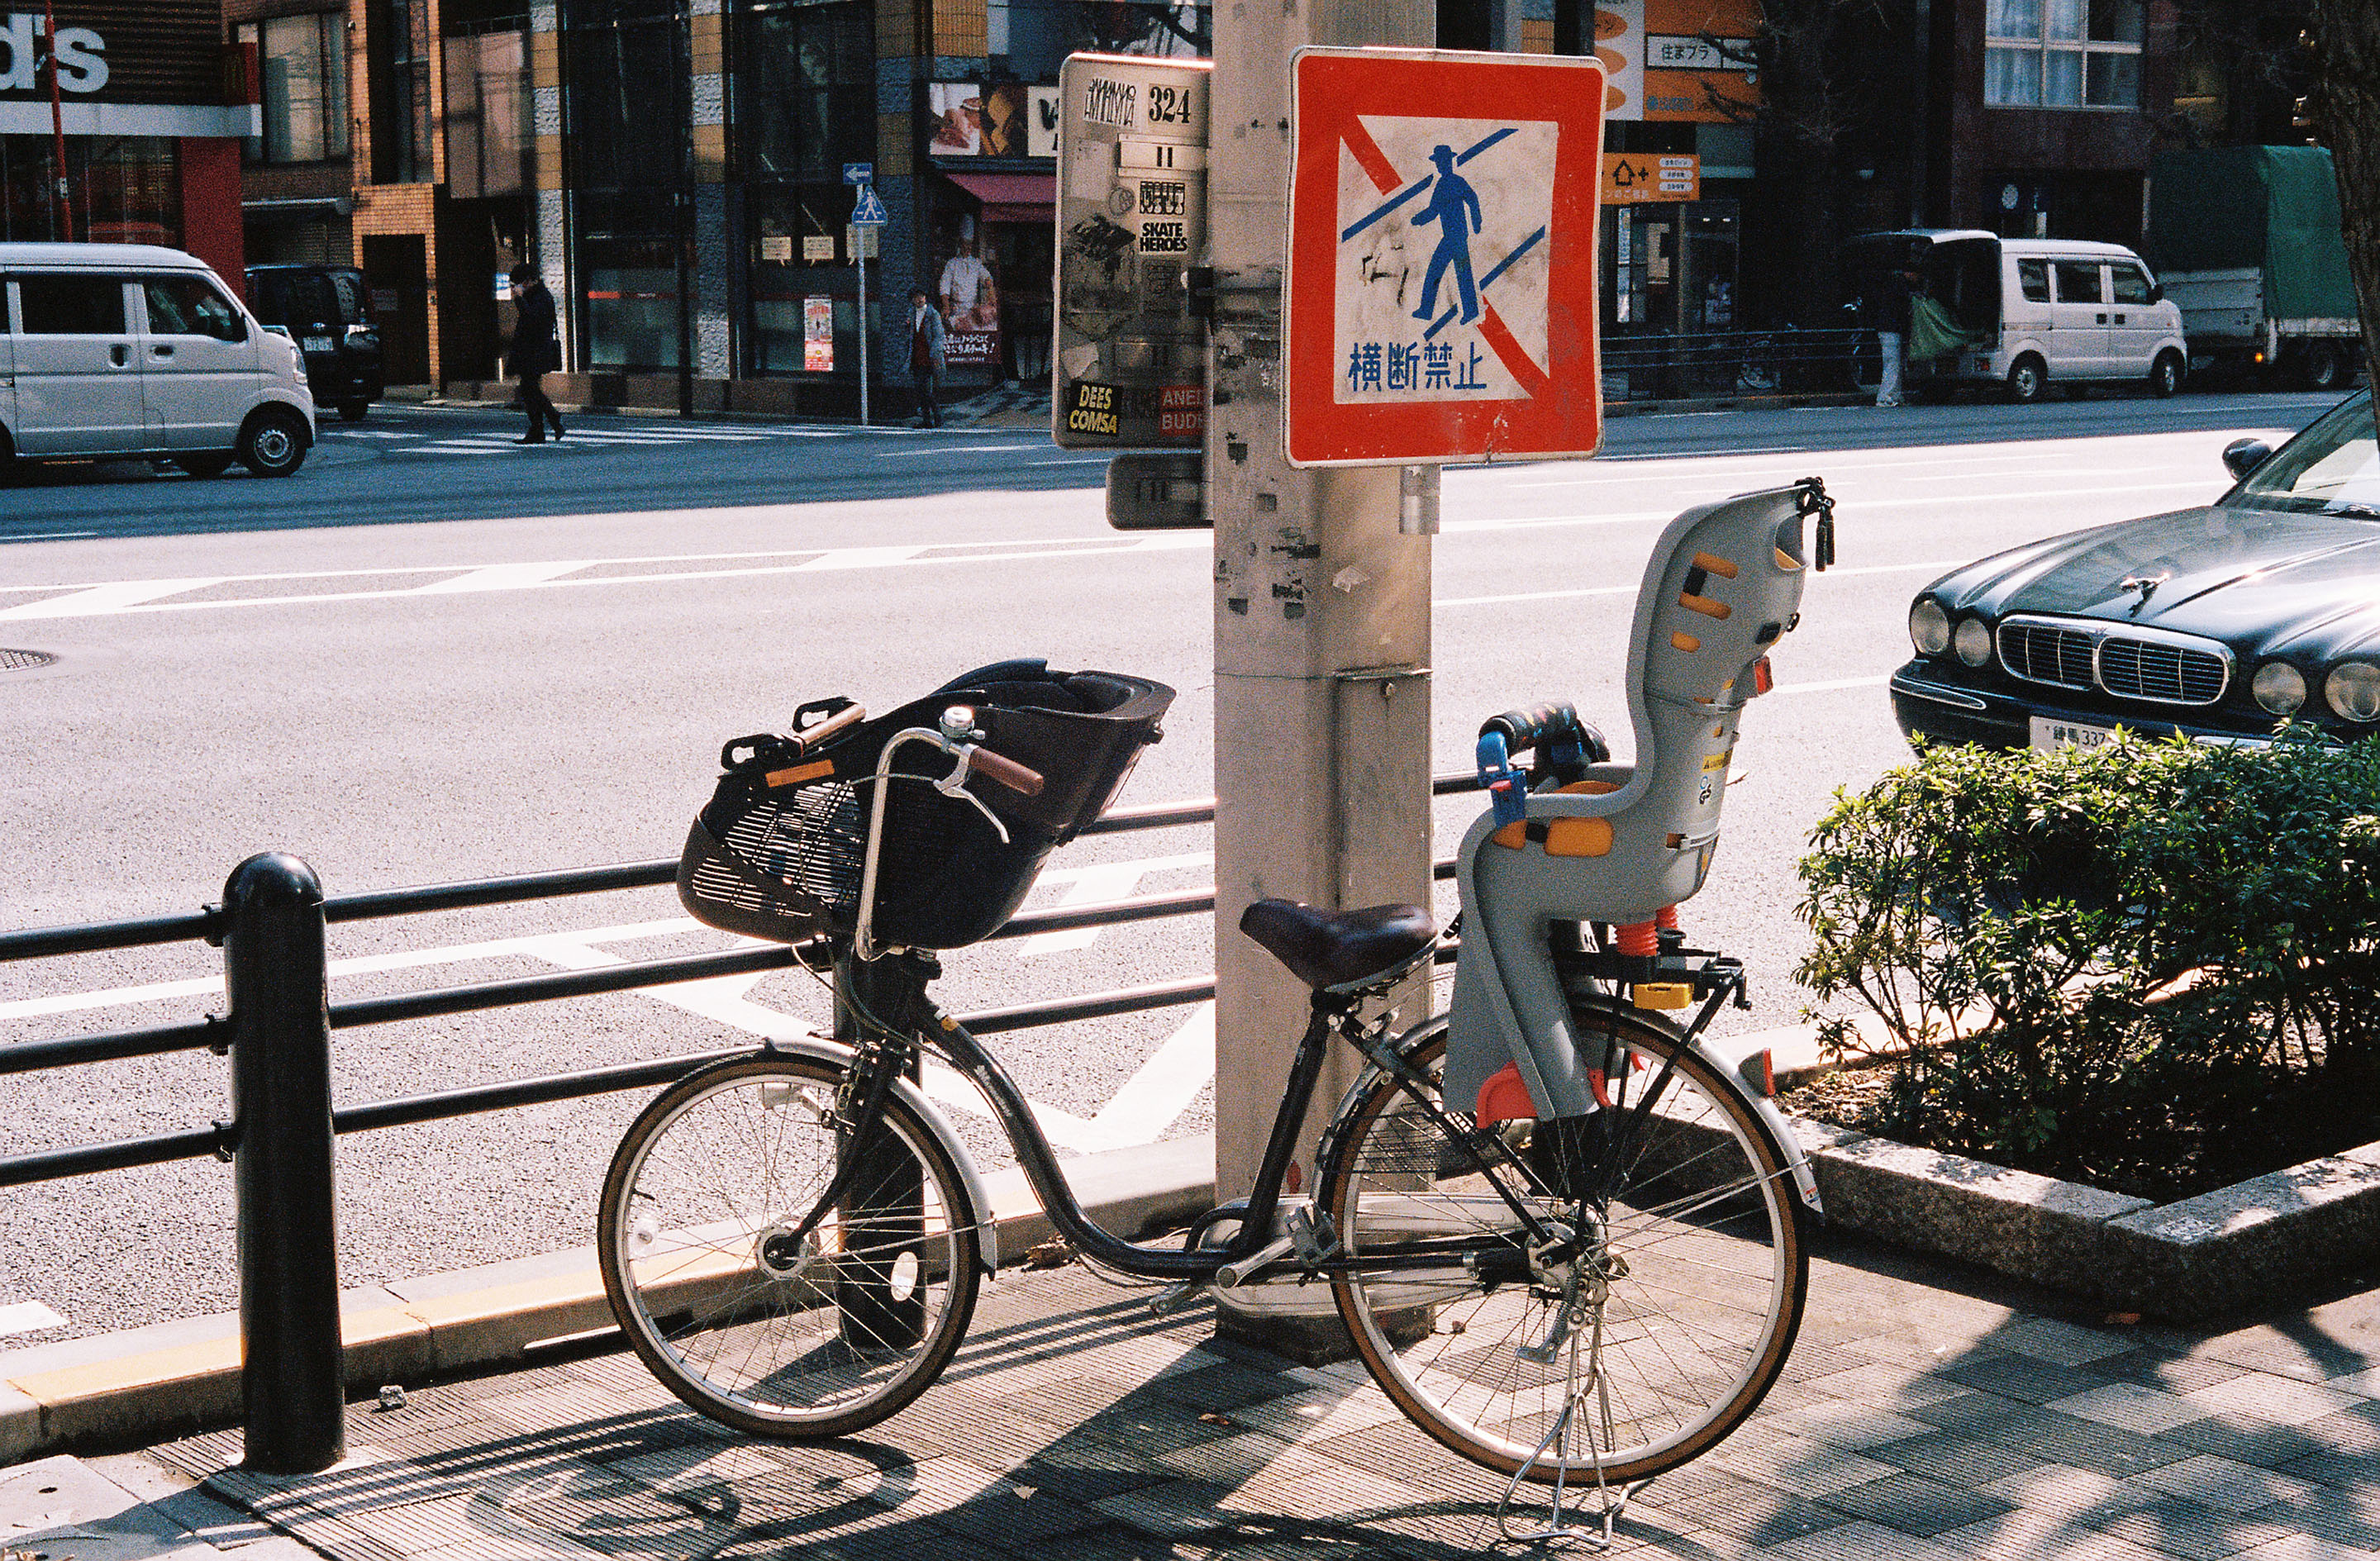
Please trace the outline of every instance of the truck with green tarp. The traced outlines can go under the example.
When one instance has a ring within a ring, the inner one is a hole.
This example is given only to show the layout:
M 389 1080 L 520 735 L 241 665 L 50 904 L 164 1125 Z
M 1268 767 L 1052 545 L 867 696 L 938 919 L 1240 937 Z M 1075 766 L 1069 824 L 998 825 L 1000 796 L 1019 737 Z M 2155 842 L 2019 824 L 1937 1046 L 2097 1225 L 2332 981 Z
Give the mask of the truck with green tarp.
M 2274 377 L 2314 389 L 2333 389 L 2351 380 L 2361 357 L 2357 300 L 2347 261 L 2337 184 L 2328 150 L 2311 146 L 2262 146 L 2167 151 L 2156 153 L 2151 164 L 2145 253 L 2166 294 L 2183 312 L 2193 375 L 2211 370 Z

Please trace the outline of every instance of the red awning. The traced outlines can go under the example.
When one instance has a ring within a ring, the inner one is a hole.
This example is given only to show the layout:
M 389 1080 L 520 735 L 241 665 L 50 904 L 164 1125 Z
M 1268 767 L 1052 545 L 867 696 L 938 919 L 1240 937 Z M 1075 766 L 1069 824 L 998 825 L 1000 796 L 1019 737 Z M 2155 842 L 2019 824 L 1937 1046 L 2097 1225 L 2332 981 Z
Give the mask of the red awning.
M 981 219 L 987 222 L 1051 222 L 1055 215 L 1055 174 L 945 172 L 943 175 L 981 203 Z

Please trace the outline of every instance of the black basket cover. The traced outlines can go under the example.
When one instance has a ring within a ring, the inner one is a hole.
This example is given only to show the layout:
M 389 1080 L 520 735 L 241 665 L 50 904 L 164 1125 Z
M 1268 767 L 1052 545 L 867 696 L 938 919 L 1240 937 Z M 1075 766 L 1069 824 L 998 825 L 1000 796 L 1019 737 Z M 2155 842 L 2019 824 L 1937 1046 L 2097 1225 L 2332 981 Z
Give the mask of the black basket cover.
M 761 743 L 729 767 L 690 831 L 677 877 L 681 901 L 698 920 L 725 930 L 783 942 L 849 932 L 856 923 L 876 764 L 886 744 L 903 729 L 934 727 L 953 704 L 972 707 L 985 748 L 1039 772 L 1045 782 L 1038 794 L 1026 797 L 977 772 L 965 783 L 1006 825 L 1007 842 L 968 802 L 941 794 L 929 782 L 949 773 L 951 757 L 922 743 L 897 754 L 886 805 L 873 934 L 882 943 L 943 950 L 978 941 L 1005 923 L 1026 898 L 1047 855 L 1098 817 L 1118 792 L 1174 696 L 1166 685 L 1115 673 L 1051 672 L 1043 662 L 1019 660 L 977 670 L 920 700 L 854 727 L 810 751 L 793 742 Z

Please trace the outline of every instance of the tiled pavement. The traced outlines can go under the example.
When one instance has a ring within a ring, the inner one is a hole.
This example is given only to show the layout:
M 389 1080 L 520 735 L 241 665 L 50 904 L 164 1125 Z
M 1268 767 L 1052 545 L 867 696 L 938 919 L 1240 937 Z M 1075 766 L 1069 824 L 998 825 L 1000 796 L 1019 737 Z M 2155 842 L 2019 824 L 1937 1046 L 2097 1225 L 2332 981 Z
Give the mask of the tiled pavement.
M 1366 1561 L 1471 1555 L 1494 1548 L 1498 1481 L 1449 1457 L 1400 1419 L 1355 1365 L 1304 1369 L 1215 1337 L 1205 1309 L 1153 1324 L 1139 1296 L 1073 1270 L 1007 1277 L 983 1299 L 970 1340 L 944 1382 L 867 1437 L 809 1446 L 762 1443 L 730 1434 L 677 1407 L 626 1353 L 579 1355 L 525 1371 L 415 1391 L 402 1410 L 354 1409 L 347 1465 L 321 1476 L 272 1480 L 237 1470 L 237 1434 L 200 1437 L 151 1453 L 340 1561 L 542 1561 L 546 1558 L 844 1558 L 1030 1555 L 1060 1561 L 1286 1557 Z M 1874 1561 L 2317 1561 L 2380 1555 L 2380 1296 L 2356 1295 L 2225 1335 L 2185 1333 L 2082 1315 L 1953 1266 L 1836 1242 L 1813 1268 L 1811 1310 L 1787 1373 L 1755 1421 L 1698 1464 L 1651 1484 L 1621 1520 L 1615 1548 L 1656 1557 Z

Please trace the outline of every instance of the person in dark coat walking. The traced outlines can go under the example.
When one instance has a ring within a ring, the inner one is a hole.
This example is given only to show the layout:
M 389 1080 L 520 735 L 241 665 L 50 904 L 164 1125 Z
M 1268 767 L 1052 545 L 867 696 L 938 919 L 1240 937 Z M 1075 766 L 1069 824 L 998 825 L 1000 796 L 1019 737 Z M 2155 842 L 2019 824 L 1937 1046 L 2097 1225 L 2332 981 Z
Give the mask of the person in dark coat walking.
M 946 366 L 946 331 L 941 315 L 936 311 L 923 288 L 917 288 L 911 294 L 909 364 L 918 400 L 918 428 L 942 426 L 936 386 Z
M 541 387 L 542 375 L 561 369 L 555 301 L 534 268 L 523 264 L 510 272 L 518 313 L 508 353 L 509 363 L 519 382 L 522 405 L 528 417 L 528 433 L 515 442 L 531 444 L 546 442 L 549 424 L 554 440 L 561 439 L 564 430 L 558 412 Z

